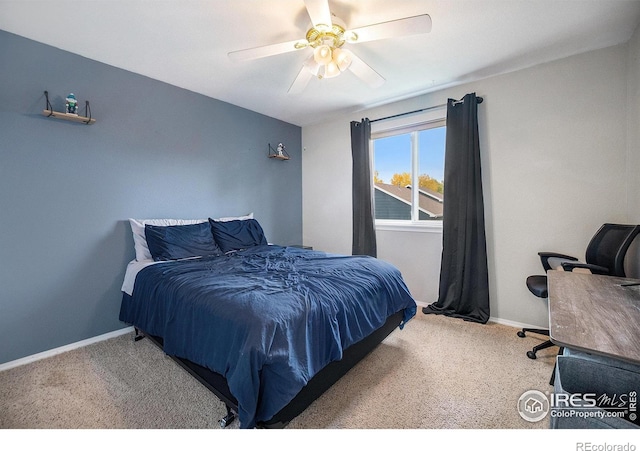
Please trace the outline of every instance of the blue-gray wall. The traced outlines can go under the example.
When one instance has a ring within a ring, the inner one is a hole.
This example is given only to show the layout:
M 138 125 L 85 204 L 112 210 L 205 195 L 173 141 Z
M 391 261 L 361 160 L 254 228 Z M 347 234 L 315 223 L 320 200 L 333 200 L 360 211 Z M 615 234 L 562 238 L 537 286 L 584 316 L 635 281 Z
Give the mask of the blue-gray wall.
M 118 319 L 121 285 L 126 265 L 134 257 L 133 242 L 127 218 L 203 218 L 253 213 L 264 228 L 268 241 L 281 244 L 302 243 L 301 132 L 299 127 L 185 90 L 0 31 L 0 364 L 125 327 Z M 47 89 L 55 110 L 61 110 L 67 93 L 74 92 L 84 112 L 84 100 L 89 100 L 96 124 L 86 125 L 43 117 Z M 292 160 L 284 161 L 267 158 L 269 142 L 274 145 L 283 141 Z M 211 83 L 215 83 L 215 72 L 211 73 Z

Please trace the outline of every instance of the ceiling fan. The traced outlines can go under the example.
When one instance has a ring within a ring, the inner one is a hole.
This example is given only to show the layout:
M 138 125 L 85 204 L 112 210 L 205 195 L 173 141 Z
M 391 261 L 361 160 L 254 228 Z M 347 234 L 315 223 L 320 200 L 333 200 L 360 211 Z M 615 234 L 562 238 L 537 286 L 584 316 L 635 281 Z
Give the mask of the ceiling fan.
M 348 49 L 343 48 L 344 43 L 352 44 L 431 32 L 431 17 L 427 14 L 419 15 L 350 29 L 338 18 L 330 12 L 328 0 L 303 0 L 313 25 L 303 39 L 229 52 L 228 56 L 234 60 L 251 60 L 309 48 L 313 49 L 313 53 L 305 60 L 301 69 L 287 92 L 294 94 L 301 92 L 314 76 L 321 79 L 335 77 L 345 70 L 349 70 L 370 86 L 377 87 L 383 84 L 385 79 L 361 59 Z

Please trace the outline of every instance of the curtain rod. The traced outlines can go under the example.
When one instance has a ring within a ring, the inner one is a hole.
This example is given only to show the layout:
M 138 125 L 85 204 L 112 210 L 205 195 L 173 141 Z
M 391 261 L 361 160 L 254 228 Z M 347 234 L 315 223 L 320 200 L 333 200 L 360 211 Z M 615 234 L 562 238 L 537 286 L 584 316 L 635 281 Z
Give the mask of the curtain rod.
M 446 104 L 448 103 L 442 104 L 421 109 L 389 116 L 372 120 L 369 121 L 372 123 L 379 121 L 387 120 L 403 116 L 417 113 L 427 111 L 434 109 L 441 108 L 448 105 Z M 477 102 L 482 103 L 484 98 L 477 96 Z M 463 102 L 463 99 L 458 101 L 454 101 L 454 105 Z

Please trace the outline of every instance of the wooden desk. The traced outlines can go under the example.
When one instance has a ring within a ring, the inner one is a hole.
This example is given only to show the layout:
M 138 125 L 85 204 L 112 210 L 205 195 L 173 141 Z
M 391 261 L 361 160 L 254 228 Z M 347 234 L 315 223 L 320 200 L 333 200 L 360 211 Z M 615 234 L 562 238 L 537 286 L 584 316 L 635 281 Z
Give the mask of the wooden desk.
M 558 345 L 640 364 L 640 286 L 621 287 L 621 284 L 639 282 L 640 280 L 588 274 L 583 274 L 553 270 L 547 272 L 549 297 L 550 337 L 551 341 Z

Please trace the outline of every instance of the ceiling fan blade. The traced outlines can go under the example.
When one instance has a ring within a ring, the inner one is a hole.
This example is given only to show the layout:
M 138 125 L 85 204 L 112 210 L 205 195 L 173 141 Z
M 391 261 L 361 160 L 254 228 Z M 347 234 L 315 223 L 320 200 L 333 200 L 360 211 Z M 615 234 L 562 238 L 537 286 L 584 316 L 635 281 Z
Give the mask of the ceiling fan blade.
M 328 0 L 304 0 L 305 5 L 314 27 L 321 25 L 331 26 L 332 22 L 330 10 Z
M 238 61 L 256 59 L 276 55 L 293 51 L 306 47 L 308 44 L 306 40 L 295 40 L 297 41 L 292 41 L 269 45 L 246 49 L 229 52 L 228 55 L 230 59 Z
M 426 33 L 430 32 L 432 27 L 432 21 L 428 14 L 421 15 L 399 19 L 348 30 L 345 34 L 348 42 L 354 43 L 358 43 L 397 37 Z
M 289 94 L 298 94 L 302 92 L 307 85 L 310 79 L 318 75 L 320 69 L 320 65 L 316 62 L 312 54 L 303 62 L 303 66 L 288 91 Z
M 301 93 L 314 75 L 306 66 L 303 66 L 288 91 L 288 93 L 293 95 Z
M 352 72 L 359 78 L 370 86 L 375 88 L 381 86 L 386 80 L 372 68 L 361 59 L 354 54 L 352 56 L 352 61 L 348 69 Z

